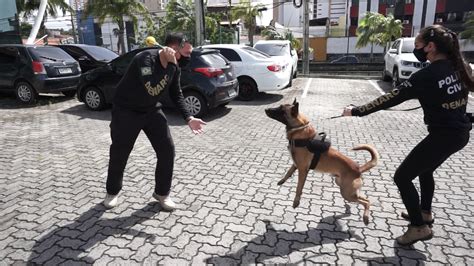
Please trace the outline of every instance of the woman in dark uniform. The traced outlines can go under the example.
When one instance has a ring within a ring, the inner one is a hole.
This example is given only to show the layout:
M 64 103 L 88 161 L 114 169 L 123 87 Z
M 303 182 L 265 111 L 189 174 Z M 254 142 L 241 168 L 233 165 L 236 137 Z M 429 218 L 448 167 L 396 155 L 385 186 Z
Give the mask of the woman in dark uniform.
M 431 239 L 433 235 L 431 228 L 433 217 L 431 208 L 435 185 L 433 175 L 434 171 L 447 159 L 453 154 L 465 147 L 469 140 L 472 124 L 466 112 L 469 91 L 474 91 L 474 83 L 469 65 L 464 62 L 460 51 L 459 42 L 455 33 L 440 25 L 434 25 L 422 29 L 415 40 L 414 54 L 420 62 L 431 61 L 429 66 L 415 73 L 406 81 L 389 93 L 384 95 L 369 103 L 358 107 L 346 107 L 342 114 L 348 116 L 364 116 L 374 112 L 392 107 L 410 99 L 418 99 L 424 112 L 424 120 L 429 133 L 409 154 L 395 172 L 394 181 L 398 188 L 403 202 L 408 213 L 402 213 L 402 217 L 410 221 L 407 231 L 395 240 L 401 245 L 410 245 L 418 241 Z M 413 181 L 417 175 L 419 177 L 421 200 Z

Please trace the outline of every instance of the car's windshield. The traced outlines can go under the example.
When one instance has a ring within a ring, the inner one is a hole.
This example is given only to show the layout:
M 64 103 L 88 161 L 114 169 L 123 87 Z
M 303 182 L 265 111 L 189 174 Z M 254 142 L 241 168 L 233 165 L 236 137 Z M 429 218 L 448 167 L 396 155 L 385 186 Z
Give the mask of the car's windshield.
M 261 43 L 263 44 L 257 44 L 256 43 L 255 48 L 271 56 L 283 56 L 288 55 L 289 51 L 288 46 L 288 44 L 265 44 Z
M 254 57 L 261 59 L 266 59 L 270 58 L 268 54 L 261 52 L 261 51 L 251 47 L 242 47 L 242 51 L 243 50 Z
M 56 47 L 40 46 L 35 46 L 33 47 L 28 47 L 28 50 L 32 56 L 34 60 L 44 62 L 54 62 L 73 61 L 74 59 L 68 54 L 61 49 Z
M 106 48 L 97 46 L 82 46 L 81 48 L 97 61 L 101 61 L 108 62 L 118 57 L 118 55 L 114 52 Z
M 207 65 L 215 67 L 224 67 L 227 65 L 227 61 L 218 53 L 207 53 L 202 55 L 201 54 L 201 58 Z
M 415 47 L 414 42 L 414 40 L 410 39 L 408 40 L 404 40 L 402 45 L 401 52 L 402 53 L 412 53 Z

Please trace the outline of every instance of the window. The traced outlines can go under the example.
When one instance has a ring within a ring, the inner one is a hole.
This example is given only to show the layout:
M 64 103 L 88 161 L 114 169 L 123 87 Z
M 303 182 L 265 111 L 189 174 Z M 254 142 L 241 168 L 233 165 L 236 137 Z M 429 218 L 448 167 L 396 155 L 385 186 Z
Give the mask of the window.
M 289 45 L 287 44 L 265 44 L 261 43 L 263 44 L 257 44 L 256 43 L 255 48 L 271 56 L 283 56 L 289 53 Z
M 50 63 L 51 62 L 73 61 L 73 59 L 70 55 L 65 52 L 60 48 L 56 47 L 38 46 L 34 46 L 36 47 L 28 47 L 28 50 L 32 56 L 33 59 L 38 61 Z
M 412 4 L 413 2 L 413 0 L 405 0 L 405 4 Z
M 15 62 L 18 55 L 18 51 L 17 48 L 13 47 L 0 47 L 0 64 L 6 64 L 4 65 L 16 63 Z
M 237 61 L 242 61 L 239 55 L 233 50 L 232 49 L 218 48 L 218 49 L 220 52 L 227 60 L 236 62 Z
M 241 48 L 248 53 L 257 58 L 266 59 L 271 57 L 268 55 L 252 47 L 248 47 L 246 46 Z
M 220 54 L 216 53 L 207 53 L 200 56 L 203 61 L 209 66 L 216 67 L 223 67 L 227 66 L 227 62 Z

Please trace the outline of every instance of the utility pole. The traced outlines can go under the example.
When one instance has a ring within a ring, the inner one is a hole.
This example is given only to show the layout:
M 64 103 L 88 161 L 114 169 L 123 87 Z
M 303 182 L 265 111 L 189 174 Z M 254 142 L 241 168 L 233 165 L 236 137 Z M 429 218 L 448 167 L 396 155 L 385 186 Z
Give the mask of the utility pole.
M 75 25 L 73 17 L 73 13 L 77 14 L 77 10 L 73 10 L 75 11 L 70 13 L 71 17 L 71 19 L 72 33 L 74 42 L 75 44 L 79 43 L 77 42 L 77 38 L 76 34 Z
M 204 20 L 203 13 L 204 15 L 203 9 L 202 0 L 196 0 L 194 1 L 195 5 L 195 9 L 196 13 L 195 12 L 196 18 L 196 46 L 200 46 L 205 43 L 204 42 Z
M 304 2 L 303 5 L 304 18 L 303 23 L 304 24 L 303 29 L 303 75 L 308 75 L 309 73 L 309 4 L 309 0 L 301 0 Z

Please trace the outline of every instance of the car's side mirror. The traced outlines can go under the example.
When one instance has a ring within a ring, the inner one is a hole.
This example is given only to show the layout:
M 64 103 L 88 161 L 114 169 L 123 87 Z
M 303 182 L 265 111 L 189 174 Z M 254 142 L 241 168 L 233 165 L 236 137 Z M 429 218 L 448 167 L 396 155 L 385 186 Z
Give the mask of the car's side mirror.
M 388 50 L 390 51 L 387 51 L 391 54 L 397 54 L 397 49 L 392 49 L 394 48 Z

